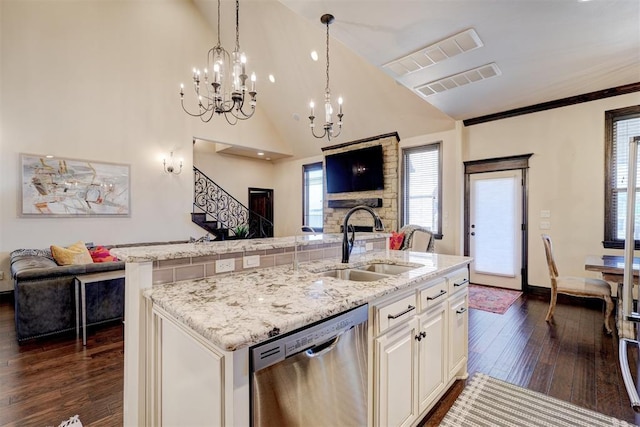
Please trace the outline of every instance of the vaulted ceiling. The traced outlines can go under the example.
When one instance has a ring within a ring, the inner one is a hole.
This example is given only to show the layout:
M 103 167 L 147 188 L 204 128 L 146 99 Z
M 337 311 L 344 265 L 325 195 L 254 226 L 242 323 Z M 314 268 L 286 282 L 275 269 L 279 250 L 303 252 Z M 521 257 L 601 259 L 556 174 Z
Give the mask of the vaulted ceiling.
M 240 43 L 248 58 L 248 68 L 257 72 L 260 112 L 266 114 L 296 156 L 306 157 L 320 152 L 319 147 L 330 143 L 310 137 L 307 115 L 309 100 L 321 103 L 325 84 L 325 28 L 319 18 L 325 13 L 332 13 L 336 19 L 330 27 L 330 74 L 332 95 L 344 97 L 344 130 L 337 143 L 395 131 L 403 138 L 451 129 L 455 120 L 462 120 L 632 83 L 640 82 L 640 2 L 636 0 L 457 0 L 240 0 Z M 234 1 L 222 0 L 222 44 L 232 50 L 234 41 Z M 193 0 L 215 32 L 217 2 L 213 0 Z M 309 54 L 313 49 L 319 53 L 319 60 L 314 62 Z M 268 74 L 274 74 L 275 84 L 267 81 Z

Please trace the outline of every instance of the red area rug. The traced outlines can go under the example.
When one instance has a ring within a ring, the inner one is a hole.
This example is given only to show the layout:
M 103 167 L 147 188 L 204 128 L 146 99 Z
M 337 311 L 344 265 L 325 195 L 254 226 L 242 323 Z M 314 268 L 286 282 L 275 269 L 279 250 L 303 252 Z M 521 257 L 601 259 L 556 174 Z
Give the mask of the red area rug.
M 523 293 L 519 291 L 480 285 L 471 284 L 469 287 L 469 307 L 477 309 L 500 314 L 504 314 L 508 309 Z

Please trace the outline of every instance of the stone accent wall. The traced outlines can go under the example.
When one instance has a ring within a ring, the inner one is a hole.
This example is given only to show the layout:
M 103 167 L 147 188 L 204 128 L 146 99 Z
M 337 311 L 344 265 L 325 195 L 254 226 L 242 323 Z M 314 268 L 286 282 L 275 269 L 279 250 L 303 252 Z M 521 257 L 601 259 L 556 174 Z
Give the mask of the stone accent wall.
M 339 233 L 345 215 L 350 208 L 330 208 L 328 204 L 329 200 L 352 200 L 378 198 L 382 198 L 382 207 L 373 209 L 381 218 L 386 231 L 390 232 L 398 229 L 398 176 L 399 137 L 396 132 L 351 143 L 323 148 L 324 156 L 378 145 L 383 146 L 384 190 L 327 194 L 325 186 L 324 203 L 324 214 L 323 233 Z M 352 225 L 373 227 L 373 220 L 367 212 L 361 211 L 353 214 L 348 224 Z

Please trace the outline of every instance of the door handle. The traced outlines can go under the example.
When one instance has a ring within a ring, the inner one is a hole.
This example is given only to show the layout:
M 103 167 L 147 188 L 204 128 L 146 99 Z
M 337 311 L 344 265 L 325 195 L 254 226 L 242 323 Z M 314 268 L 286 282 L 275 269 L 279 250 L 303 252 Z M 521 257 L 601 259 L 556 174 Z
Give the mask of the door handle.
M 471 234 L 470 232 L 471 236 L 475 236 L 475 232 L 471 232 Z
M 456 310 L 456 314 L 462 314 L 466 312 L 468 310 L 464 307 L 459 308 L 461 309 Z
M 414 337 L 417 341 L 421 341 L 421 339 L 426 337 L 426 333 L 423 331 L 421 332 Z

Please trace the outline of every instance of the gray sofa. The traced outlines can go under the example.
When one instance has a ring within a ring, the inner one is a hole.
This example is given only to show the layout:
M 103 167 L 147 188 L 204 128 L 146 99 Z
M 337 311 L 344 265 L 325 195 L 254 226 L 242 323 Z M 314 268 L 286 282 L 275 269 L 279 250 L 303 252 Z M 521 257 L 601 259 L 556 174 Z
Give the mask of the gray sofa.
M 75 330 L 76 322 L 75 295 L 75 278 L 79 275 L 125 269 L 125 262 L 119 261 L 76 265 L 60 266 L 56 263 L 49 249 L 18 249 L 10 253 L 11 273 L 14 283 L 15 321 L 16 335 L 18 342 Z M 122 318 L 124 313 L 124 278 L 93 283 L 86 288 L 87 324 L 89 326 Z M 181 243 L 186 241 L 176 241 L 174 242 L 163 242 L 106 246 L 107 248 L 133 246 Z
M 14 284 L 15 318 L 16 336 L 19 342 L 30 339 L 68 331 L 75 330 L 75 277 L 79 275 L 125 269 L 125 263 L 120 261 L 79 265 L 58 266 L 53 258 L 49 249 L 36 250 L 30 249 L 20 249 L 10 253 L 11 271 Z M 123 317 L 124 301 L 124 278 L 91 284 L 87 289 L 86 295 L 87 307 L 87 325 L 93 325 Z

